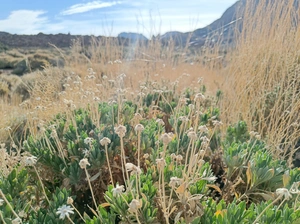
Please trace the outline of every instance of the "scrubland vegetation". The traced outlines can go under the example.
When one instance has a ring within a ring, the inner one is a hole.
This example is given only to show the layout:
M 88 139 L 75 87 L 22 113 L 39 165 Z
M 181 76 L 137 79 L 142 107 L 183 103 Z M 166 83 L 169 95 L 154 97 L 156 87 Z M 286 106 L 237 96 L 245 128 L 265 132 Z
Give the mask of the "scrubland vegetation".
M 298 24 L 299 8 L 292 7 L 294 0 L 264 6 L 265 1 L 259 4 L 254 13 L 250 5 L 242 14 L 243 30 L 236 29 L 237 42 L 234 46 L 221 44 L 211 45 L 208 38 L 208 44 L 198 49 L 192 49 L 187 45 L 181 48 L 173 45 L 162 46 L 159 41 L 152 40 L 146 45 L 119 46 L 109 37 L 86 48 L 79 41 L 75 42 L 68 53 L 60 49 L 56 49 L 65 64 L 63 68 L 47 66 L 42 71 L 30 72 L 23 77 L 1 74 L 1 101 L 0 212 L 0 223 L 162 223 L 300 223 L 299 196 L 300 172 L 299 168 L 300 112 L 300 28 Z

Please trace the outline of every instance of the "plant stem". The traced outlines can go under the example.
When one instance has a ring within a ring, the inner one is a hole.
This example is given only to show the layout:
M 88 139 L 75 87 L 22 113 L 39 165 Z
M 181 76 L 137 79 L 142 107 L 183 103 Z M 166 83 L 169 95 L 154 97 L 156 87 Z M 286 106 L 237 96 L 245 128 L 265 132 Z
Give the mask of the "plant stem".
M 35 172 L 36 172 L 41 185 L 43 192 L 48 203 L 49 205 L 50 203 L 50 202 L 45 191 L 45 189 L 41 179 L 37 170 L 35 166 L 33 165 Z
M 1 189 L 0 190 L 0 194 L 1 196 L 7 204 L 11 210 L 12 212 L 15 216 L 15 217 L 20 219 L 20 218 L 14 210 L 12 206 L 5 196 Z
M 258 223 L 259 220 L 263 214 L 271 205 L 275 204 L 275 202 L 276 202 L 283 197 L 282 196 L 281 194 L 279 197 L 278 197 L 264 209 L 258 216 L 253 223 L 254 224 Z
M 98 209 L 97 202 L 96 204 L 95 198 L 91 184 L 88 172 L 86 168 L 87 167 L 84 168 L 87 179 L 89 186 L 91 192 L 94 205 L 99 217 L 100 217 L 100 215 Z
M 86 222 L 80 213 L 73 204 L 73 202 L 71 205 L 73 208 L 84 222 Z
M 67 219 L 73 224 L 75 224 L 71 219 L 69 216 L 70 215 L 67 215 Z
M 108 151 L 108 147 L 106 143 L 105 145 L 105 149 L 107 162 L 109 171 L 112 184 L 114 186 L 113 178 L 111 169 L 110 165 Z

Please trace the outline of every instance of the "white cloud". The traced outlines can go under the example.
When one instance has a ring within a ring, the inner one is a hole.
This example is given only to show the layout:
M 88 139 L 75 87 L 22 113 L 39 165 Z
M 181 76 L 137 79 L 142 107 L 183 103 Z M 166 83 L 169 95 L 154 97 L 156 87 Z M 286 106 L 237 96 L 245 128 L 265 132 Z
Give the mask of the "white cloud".
M 9 16 L 5 19 L 4 20 L 0 20 L 0 30 L 12 33 L 16 33 L 29 34 L 41 32 L 39 30 L 46 24 L 48 20 L 47 17 L 43 16 L 46 12 L 41 10 L 33 11 L 35 10 L 15 10 L 17 11 L 12 11 Z
M 110 2 L 94 1 L 92 2 L 85 3 L 72 5 L 70 8 L 61 12 L 62 15 L 69 15 L 86 12 L 89 11 L 96 9 L 104 8 L 113 6 L 117 4 L 120 4 L 120 2 L 116 1 Z

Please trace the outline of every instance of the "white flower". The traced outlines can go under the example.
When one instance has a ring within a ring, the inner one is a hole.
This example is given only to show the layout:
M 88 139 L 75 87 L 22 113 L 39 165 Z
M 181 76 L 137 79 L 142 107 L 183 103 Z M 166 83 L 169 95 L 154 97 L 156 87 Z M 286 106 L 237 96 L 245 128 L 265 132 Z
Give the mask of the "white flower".
M 31 166 L 35 165 L 37 161 L 37 157 L 33 156 L 29 157 L 27 157 L 25 161 L 25 165 L 27 166 Z
M 84 143 L 88 145 L 92 143 L 93 139 L 94 138 L 88 137 L 84 139 Z
M 1 207 L 4 203 L 4 200 L 2 199 L 0 199 L 0 205 Z
M 135 131 L 138 132 L 142 132 L 144 130 L 144 126 L 141 124 L 137 124 L 135 127 Z
M 85 169 L 88 164 L 90 167 L 90 163 L 89 163 L 87 158 L 83 158 L 85 159 L 81 159 L 79 163 L 79 164 L 81 168 L 81 169 Z
M 100 144 L 103 146 L 107 145 L 111 143 L 111 140 L 109 138 L 105 137 L 100 140 Z
M 82 150 L 82 152 L 84 155 L 84 157 L 89 157 L 90 153 L 90 151 L 89 150 L 85 148 L 85 149 Z
M 61 215 L 59 217 L 59 219 L 64 219 L 66 216 L 69 217 L 69 214 L 74 214 L 73 210 L 75 210 L 69 206 L 64 205 L 60 207 L 57 209 L 57 210 L 56 214 L 59 215 L 57 214 Z
M 288 190 L 289 189 L 283 188 L 278 188 L 277 190 L 276 188 L 276 193 L 277 195 L 282 197 L 283 195 L 285 198 L 285 200 L 290 200 L 288 199 L 292 198 L 292 196 Z
M 118 183 L 115 188 L 112 189 L 112 192 L 114 197 L 124 192 L 124 185 L 120 185 L 119 187 Z
M 135 213 L 139 210 L 138 209 L 142 207 L 142 203 L 138 200 L 137 199 L 133 199 L 129 205 L 129 207 L 128 211 L 131 213 Z
M 115 133 L 120 137 L 124 137 L 126 132 L 127 131 L 125 126 L 121 125 L 119 125 L 119 126 L 114 128 Z

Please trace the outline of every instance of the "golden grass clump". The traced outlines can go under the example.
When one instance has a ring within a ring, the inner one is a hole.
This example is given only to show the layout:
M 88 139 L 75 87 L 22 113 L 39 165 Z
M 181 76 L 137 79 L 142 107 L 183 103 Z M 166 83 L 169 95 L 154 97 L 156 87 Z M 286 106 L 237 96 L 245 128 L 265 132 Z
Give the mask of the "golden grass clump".
M 245 120 L 251 129 L 257 131 L 265 137 L 275 155 L 292 158 L 294 151 L 294 145 L 299 141 L 300 131 L 299 125 L 300 97 L 300 53 L 299 48 L 300 44 L 299 9 L 299 5 L 293 5 L 294 1 L 285 1 L 260 1 L 253 12 L 254 4 L 258 1 L 248 1 L 243 19 L 243 28 L 239 34 L 235 49 L 228 56 L 229 64 L 224 70 L 226 80 L 223 86 L 224 98 L 222 110 L 223 121 L 229 123 Z

